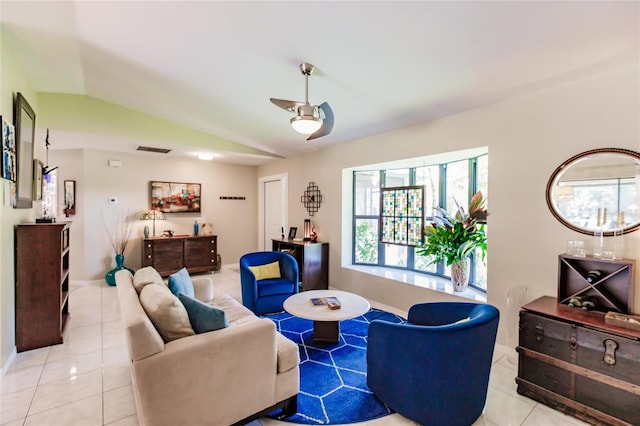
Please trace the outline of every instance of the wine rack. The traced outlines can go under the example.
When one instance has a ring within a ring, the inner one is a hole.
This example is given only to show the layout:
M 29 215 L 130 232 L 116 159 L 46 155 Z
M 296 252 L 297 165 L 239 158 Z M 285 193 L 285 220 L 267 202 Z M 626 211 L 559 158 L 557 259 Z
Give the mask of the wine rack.
M 591 299 L 595 304 L 594 310 L 605 312 L 611 311 L 630 314 L 633 307 L 633 290 L 635 261 L 626 259 L 605 259 L 588 256 L 580 257 L 563 254 L 559 256 L 558 281 L 558 303 L 568 304 L 571 299 L 578 297 Z M 600 275 L 589 282 L 587 278 L 590 271 L 599 271 Z

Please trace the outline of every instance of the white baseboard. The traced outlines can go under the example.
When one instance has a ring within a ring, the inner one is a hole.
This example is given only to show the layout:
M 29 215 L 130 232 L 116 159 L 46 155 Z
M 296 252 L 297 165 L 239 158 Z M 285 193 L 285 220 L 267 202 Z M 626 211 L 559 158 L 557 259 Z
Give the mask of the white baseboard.
M 12 365 L 17 355 L 17 348 L 18 347 L 14 346 L 6 361 L 2 367 L 0 371 L 0 376 L 4 377 L 5 376 Z

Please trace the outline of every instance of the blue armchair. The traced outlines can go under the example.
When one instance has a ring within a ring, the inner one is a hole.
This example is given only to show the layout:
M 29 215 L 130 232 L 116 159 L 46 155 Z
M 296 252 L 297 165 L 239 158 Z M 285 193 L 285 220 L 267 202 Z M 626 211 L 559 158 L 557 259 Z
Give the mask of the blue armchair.
M 422 425 L 455 426 L 469 426 L 480 416 L 485 404 L 500 312 L 496 307 L 484 304 L 449 302 L 419 303 L 411 307 L 408 314 L 408 322 L 404 324 L 394 324 L 378 320 L 372 321 L 368 331 L 367 366 L 367 384 L 377 397 L 398 413 Z
M 298 293 L 298 265 L 296 259 L 288 253 L 273 251 L 247 253 L 240 258 L 240 275 L 241 281 L 242 303 L 257 315 L 283 311 L 283 301 L 292 295 Z M 269 264 L 278 261 L 281 278 L 271 278 L 258 280 L 249 267 Z

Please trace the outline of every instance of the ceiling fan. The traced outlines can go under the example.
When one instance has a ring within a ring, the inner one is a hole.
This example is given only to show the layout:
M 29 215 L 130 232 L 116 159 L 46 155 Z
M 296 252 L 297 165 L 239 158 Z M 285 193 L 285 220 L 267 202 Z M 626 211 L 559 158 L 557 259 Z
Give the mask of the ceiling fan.
M 300 66 L 301 73 L 305 76 L 305 102 L 270 98 L 270 101 L 275 105 L 290 112 L 294 112 L 296 115 L 290 119 L 291 126 L 300 133 L 310 135 L 307 140 L 315 139 L 329 134 L 333 127 L 334 122 L 333 113 L 328 103 L 325 102 L 318 106 L 311 105 L 308 101 L 308 78 L 316 68 L 311 64 L 303 62 Z

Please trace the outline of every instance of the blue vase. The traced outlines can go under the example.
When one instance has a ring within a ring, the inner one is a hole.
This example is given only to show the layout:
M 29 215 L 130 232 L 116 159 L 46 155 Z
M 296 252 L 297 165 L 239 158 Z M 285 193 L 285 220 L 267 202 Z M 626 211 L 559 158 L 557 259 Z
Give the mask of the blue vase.
M 135 271 L 131 269 L 124 266 L 124 255 L 120 254 L 115 255 L 116 264 L 116 268 L 108 272 L 105 276 L 105 280 L 108 285 L 112 286 L 116 286 L 115 275 L 119 270 L 125 269 L 129 270 L 133 275 Z
M 197 221 L 197 219 L 194 223 L 194 235 L 197 236 L 198 236 L 199 232 L 199 225 Z

